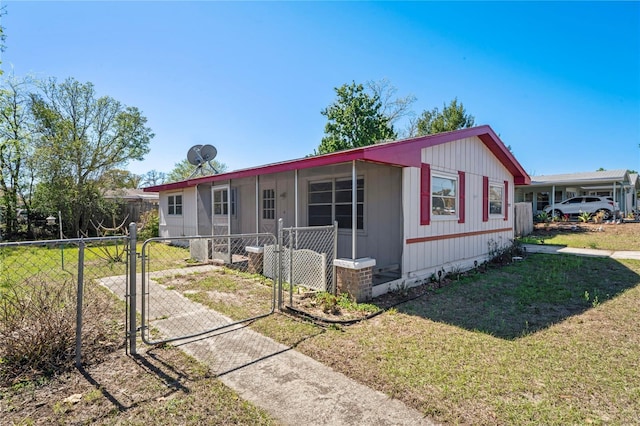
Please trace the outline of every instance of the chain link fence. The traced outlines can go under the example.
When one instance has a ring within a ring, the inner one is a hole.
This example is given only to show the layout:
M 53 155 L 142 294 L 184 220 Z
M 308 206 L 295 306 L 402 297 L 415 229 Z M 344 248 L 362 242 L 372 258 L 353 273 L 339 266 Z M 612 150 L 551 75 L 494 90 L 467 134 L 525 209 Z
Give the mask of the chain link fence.
M 126 334 L 129 352 L 136 354 L 136 338 L 150 345 L 172 342 L 196 356 L 199 348 L 211 348 L 205 339 L 212 339 L 237 348 L 238 358 L 233 365 L 229 359 L 216 361 L 223 370 L 247 362 L 247 357 L 258 356 L 284 350 L 280 345 L 263 340 L 253 331 L 246 329 L 247 324 L 266 317 L 285 306 L 297 308 L 299 299 L 316 292 L 335 293 L 335 277 L 333 265 L 337 241 L 337 226 L 297 228 L 283 228 L 280 220 L 278 239 L 272 234 L 222 235 L 151 239 L 137 243 L 135 224 L 130 225 L 128 236 L 8 243 L 0 243 L 0 337 L 3 343 L 0 352 L 4 370 L 9 360 L 35 360 L 35 353 L 46 353 L 64 363 L 79 366 L 106 349 L 121 346 Z M 52 368 L 29 361 L 21 366 L 25 371 Z M 242 329 L 236 333 L 227 332 Z
M 275 271 L 267 272 L 264 268 L 275 268 L 275 265 L 264 265 L 264 247 L 275 246 L 276 240 L 272 234 L 250 234 L 244 235 L 202 236 L 171 238 L 155 238 L 145 241 L 142 247 L 142 281 L 138 290 L 141 303 L 142 338 L 145 343 L 154 344 L 197 337 L 263 317 L 274 312 L 277 282 L 270 278 L 275 276 Z
M 74 365 L 78 366 L 123 343 L 122 329 L 124 324 L 123 308 L 100 284 L 122 282 L 122 289 L 126 288 L 126 279 L 122 281 L 119 277 L 126 277 L 128 269 L 129 238 L 123 236 L 115 237 L 0 243 L 0 357 L 2 370 L 0 374 L 4 380 L 13 380 L 39 374 L 51 374 Z
M 300 299 L 306 297 L 311 293 L 318 292 L 336 293 L 335 273 L 333 263 L 337 249 L 337 222 L 333 225 L 327 226 L 280 228 L 280 244 L 282 248 L 281 265 L 281 278 L 285 285 L 287 292 L 285 299 L 285 305 L 300 310 Z

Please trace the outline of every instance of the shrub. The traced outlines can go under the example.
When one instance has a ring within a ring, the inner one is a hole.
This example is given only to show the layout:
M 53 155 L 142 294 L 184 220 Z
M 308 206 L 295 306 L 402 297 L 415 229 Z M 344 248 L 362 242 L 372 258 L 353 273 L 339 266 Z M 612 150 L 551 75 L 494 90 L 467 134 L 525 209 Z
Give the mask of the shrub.
M 76 302 L 76 283 L 70 277 L 62 282 L 53 282 L 40 275 L 34 275 L 18 285 L 10 284 L 3 288 L 0 294 L 0 363 L 0 383 L 4 385 L 32 379 L 43 376 L 50 376 L 73 367 L 75 358 Z M 117 345 L 114 324 L 106 319 L 113 308 L 113 300 L 99 290 L 85 286 L 85 293 L 82 352 L 85 360 L 96 358 L 107 350 L 111 350 Z
M 141 225 L 140 229 L 138 233 L 138 240 L 144 240 L 155 237 L 159 237 L 159 217 L 158 210 L 154 209 L 146 212 L 141 216 Z

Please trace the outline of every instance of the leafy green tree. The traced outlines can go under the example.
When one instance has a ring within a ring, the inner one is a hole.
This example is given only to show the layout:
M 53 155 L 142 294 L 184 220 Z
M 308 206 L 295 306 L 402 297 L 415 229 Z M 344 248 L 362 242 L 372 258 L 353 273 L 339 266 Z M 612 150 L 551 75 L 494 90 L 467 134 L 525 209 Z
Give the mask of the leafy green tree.
M 100 179 L 100 184 L 103 190 L 126 188 L 138 188 L 142 182 L 143 176 L 135 174 L 127 170 L 119 169 L 112 169 L 105 172 Z
M 166 175 L 166 182 L 174 182 L 188 179 L 196 169 L 186 158 L 185 159 L 175 164 L 174 169 Z M 211 175 L 227 171 L 227 165 L 216 160 L 210 162 L 212 163 L 213 168 L 207 163 L 203 163 L 199 174 L 194 175 L 194 177 Z
M 6 237 L 11 238 L 18 232 L 18 220 L 17 216 L 18 208 L 29 207 L 28 201 L 30 197 L 27 194 L 29 189 L 27 168 L 32 152 L 32 146 L 31 135 L 33 123 L 33 119 L 28 106 L 32 82 L 29 78 L 22 79 L 10 77 L 3 80 L 0 90 L 0 190 L 2 194 L 0 204 L 2 206 Z
M 475 118 L 471 115 L 467 113 L 462 103 L 458 103 L 457 97 L 448 105 L 444 104 L 441 112 L 437 107 L 430 111 L 425 110 L 418 119 L 414 127 L 415 135 L 418 136 L 446 132 L 475 126 Z
M 100 179 L 110 170 L 126 165 L 129 160 L 141 160 L 149 150 L 149 142 L 154 135 L 146 125 L 147 120 L 137 108 L 125 106 L 109 96 L 97 97 L 93 84 L 80 82 L 70 78 L 61 83 L 52 78 L 43 84 L 40 93 L 32 95 L 32 110 L 35 118 L 37 134 L 36 145 L 39 161 L 38 168 L 39 184 L 37 188 L 40 206 L 51 211 L 63 210 L 70 235 L 74 236 L 86 231 L 91 217 L 98 210 L 101 203 Z
M 157 171 L 158 170 L 153 169 L 144 174 L 142 178 L 141 186 L 145 187 L 148 186 L 153 186 L 161 184 L 165 182 L 167 178 L 166 173 Z
M 384 140 L 392 139 L 397 136 L 389 119 L 383 112 L 383 106 L 378 93 L 368 94 L 363 85 L 354 83 L 346 84 L 334 89 L 338 98 L 320 113 L 327 117 L 328 121 L 325 127 L 325 134 L 318 148 L 318 153 L 322 154 L 346 149 L 371 145 Z

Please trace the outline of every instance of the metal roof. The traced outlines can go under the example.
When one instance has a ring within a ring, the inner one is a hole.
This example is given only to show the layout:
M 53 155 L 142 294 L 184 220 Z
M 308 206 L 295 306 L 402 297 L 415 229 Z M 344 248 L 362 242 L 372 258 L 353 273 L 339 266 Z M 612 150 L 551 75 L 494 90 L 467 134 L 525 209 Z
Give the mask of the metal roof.
M 535 176 L 531 177 L 531 185 L 536 186 L 562 184 L 574 184 L 578 185 L 604 183 L 607 182 L 623 182 L 628 183 L 630 180 L 629 175 L 626 169 L 616 169 L 618 170 L 613 170 L 589 172 L 584 172 L 564 174 L 548 175 Z
M 260 175 L 312 168 L 354 161 L 365 161 L 404 167 L 421 167 L 421 149 L 470 137 L 478 137 L 493 154 L 509 171 L 514 177 L 514 183 L 522 185 L 529 184 L 530 178 L 526 172 L 493 130 L 487 125 L 470 128 L 390 142 L 377 143 L 373 145 L 294 160 L 287 161 L 197 178 L 144 188 L 144 192 L 157 192 L 167 190 L 175 190 L 200 184 Z

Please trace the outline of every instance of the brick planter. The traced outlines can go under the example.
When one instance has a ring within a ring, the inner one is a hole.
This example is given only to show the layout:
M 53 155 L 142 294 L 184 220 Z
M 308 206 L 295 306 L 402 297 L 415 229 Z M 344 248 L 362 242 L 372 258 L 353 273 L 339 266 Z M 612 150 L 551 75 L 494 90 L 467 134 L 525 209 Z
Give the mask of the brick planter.
M 372 286 L 373 268 L 376 264 L 375 259 L 367 258 L 363 258 L 354 260 L 348 259 L 334 259 L 334 266 L 336 267 L 337 289 L 339 293 L 347 293 L 358 303 L 371 300 L 372 296 Z

